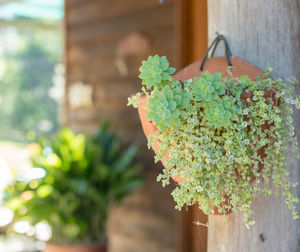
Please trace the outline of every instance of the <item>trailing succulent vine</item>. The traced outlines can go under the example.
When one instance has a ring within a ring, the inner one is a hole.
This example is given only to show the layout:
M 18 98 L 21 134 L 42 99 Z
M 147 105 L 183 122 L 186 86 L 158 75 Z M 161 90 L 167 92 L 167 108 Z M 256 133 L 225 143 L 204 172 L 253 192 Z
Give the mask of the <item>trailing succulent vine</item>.
M 294 219 L 299 218 L 295 205 L 298 201 L 297 197 L 291 190 L 296 184 L 289 181 L 286 167 L 287 151 L 291 148 L 296 157 L 300 157 L 293 124 L 293 109 L 290 105 L 300 109 L 300 97 L 294 95 L 294 81 L 288 85 L 280 79 L 271 79 L 270 74 L 273 70 L 268 67 L 263 77 L 251 81 L 248 76 L 234 78 L 229 67 L 225 78 L 222 73 L 213 73 L 205 72 L 199 77 L 187 80 L 181 83 L 173 79 L 174 68 L 170 68 L 166 58 L 156 55 L 143 62 L 140 68 L 143 92 L 131 97 L 128 104 L 137 107 L 140 96 L 145 95 L 148 100 L 147 108 L 148 112 L 147 118 L 153 121 L 158 129 L 154 135 L 148 137 L 148 146 L 159 143 L 159 148 L 154 155 L 156 163 L 167 155 L 166 164 L 162 174 L 158 176 L 158 181 L 162 181 L 163 186 L 169 184 L 170 176 L 180 176 L 180 182 L 172 194 L 179 210 L 185 205 L 189 206 L 198 203 L 199 207 L 207 214 L 213 213 L 217 209 L 220 214 L 239 209 L 244 212 L 244 220 L 247 227 L 253 224 L 251 204 L 254 198 L 261 193 L 268 194 L 285 194 L 287 206 L 291 209 Z M 274 186 L 270 187 L 270 180 Z

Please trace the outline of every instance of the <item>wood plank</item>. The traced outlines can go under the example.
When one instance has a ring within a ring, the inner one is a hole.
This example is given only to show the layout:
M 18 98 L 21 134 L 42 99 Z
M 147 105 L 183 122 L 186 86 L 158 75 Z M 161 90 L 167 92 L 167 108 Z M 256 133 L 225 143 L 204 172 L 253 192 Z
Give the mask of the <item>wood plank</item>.
M 164 8 L 158 7 L 148 10 L 139 12 L 134 15 L 125 16 L 116 18 L 112 20 L 105 20 L 99 23 L 95 22 L 87 26 L 80 27 L 76 27 L 70 26 L 69 33 L 69 37 L 70 41 L 78 42 L 87 40 L 91 40 L 95 39 L 100 36 L 103 36 L 119 34 L 121 32 L 126 32 L 138 30 L 147 30 L 148 28 L 163 27 L 169 27 L 173 25 L 173 15 L 174 9 L 171 4 L 170 8 Z
M 112 78 L 115 76 L 122 77 L 122 75 L 119 71 L 117 67 L 115 58 L 97 58 L 95 59 L 86 61 L 85 65 L 83 61 L 79 64 L 72 64 L 69 70 L 69 75 L 72 80 L 79 81 L 86 81 L 86 78 L 93 79 L 100 79 L 98 78 L 107 79 Z M 132 77 L 138 75 L 138 67 L 141 61 L 142 60 L 132 58 L 125 61 L 128 68 L 128 75 L 124 77 Z
M 121 110 L 120 107 L 115 107 L 111 109 L 109 109 L 106 104 L 106 106 L 102 106 L 102 108 L 100 109 L 96 107 L 85 109 L 84 108 L 80 109 L 72 109 L 67 116 L 68 119 L 72 121 L 81 122 L 83 123 L 88 122 L 96 122 L 104 120 L 109 120 L 113 123 L 118 123 L 124 125 L 130 125 L 134 124 L 136 126 L 135 129 L 139 124 L 140 126 L 138 115 L 136 112 L 129 108 L 123 107 Z
M 125 77 L 121 76 L 117 76 L 105 78 L 100 78 L 102 77 L 96 78 L 91 78 L 91 76 L 85 76 L 85 79 L 81 81 L 85 82 L 83 83 L 88 83 L 92 85 L 96 88 L 97 88 L 98 84 L 101 88 L 103 84 L 104 85 L 115 85 L 119 87 L 124 84 L 126 86 L 132 85 L 136 88 L 140 88 L 140 78 L 139 80 L 138 76 L 127 76 Z M 70 78 L 70 85 L 75 82 L 79 80 Z
M 177 220 L 178 232 L 177 236 L 178 238 L 178 247 L 177 252 L 192 252 L 193 250 L 193 243 L 192 226 L 191 219 L 190 221 L 191 214 L 188 207 L 188 209 L 184 209 L 179 212 Z
M 94 23 L 99 23 L 106 19 L 112 19 L 120 16 L 129 15 L 136 15 L 136 13 L 143 11 L 148 11 L 152 8 L 158 7 L 163 8 L 169 8 L 173 4 L 173 0 L 166 0 L 163 6 L 160 2 L 156 0 L 141 1 L 139 0 L 110 0 L 108 1 L 92 1 L 87 3 L 79 8 L 70 8 L 68 21 L 71 26 L 83 26 Z
M 203 213 L 199 208 L 198 205 L 193 205 L 190 209 L 190 218 L 191 226 L 190 224 L 192 235 L 192 241 L 191 243 L 193 252 L 206 252 L 207 250 L 207 240 L 208 228 L 205 226 L 201 225 L 197 225 L 194 223 L 199 221 L 199 222 L 205 225 L 208 221 L 208 216 Z
M 300 79 L 300 2 L 292 0 L 267 0 L 263 1 L 257 0 L 248 1 L 238 0 L 212 0 L 208 2 L 209 18 L 209 40 L 214 39 L 216 30 L 227 38 L 234 55 L 244 58 L 262 69 L 271 65 L 275 70 L 274 77 L 284 78 L 294 76 Z M 225 221 L 221 216 L 209 216 L 208 252 L 222 251 L 241 252 L 239 251 L 256 252 L 270 251 L 275 252 L 300 252 L 300 220 L 295 221 L 291 219 L 291 213 L 284 201 L 284 197 L 278 196 L 267 196 L 261 195 L 254 200 L 252 207 L 256 224 L 249 230 L 244 226 L 242 213 L 239 212 L 229 215 L 229 220 Z M 290 174 L 289 180 L 295 182 L 300 181 L 300 162 L 289 154 L 287 168 Z M 299 142 L 300 126 L 300 112 L 294 116 L 296 132 Z M 298 185 L 295 191 L 300 197 L 300 186 Z M 223 49 L 218 52 L 218 56 L 223 53 Z M 300 203 L 296 208 L 300 211 Z M 296 93 L 300 93 L 299 86 Z
M 197 60 L 201 59 L 204 55 L 207 49 L 208 45 L 208 28 L 207 5 L 207 0 L 179 0 L 176 7 L 177 19 L 177 28 L 178 26 L 177 35 L 179 53 L 178 57 L 182 68 L 183 67 Z
M 177 1 L 176 2 L 175 8 L 176 14 L 176 28 L 177 26 L 176 33 L 177 55 L 179 63 L 178 63 L 180 68 L 182 68 L 189 64 L 191 61 L 190 52 L 191 44 L 190 35 L 191 31 L 191 27 L 189 15 L 190 11 L 190 4 L 191 0 L 179 0 Z
M 118 47 L 122 39 L 128 34 L 123 32 L 118 35 L 109 37 L 101 38 L 102 36 L 95 40 L 89 41 L 85 41 L 81 43 L 70 43 L 69 54 L 69 59 L 72 63 L 76 63 L 81 61 L 85 61 L 96 58 L 108 57 L 112 57 L 117 55 L 118 51 Z M 173 53 L 175 49 L 174 43 L 170 43 L 170 41 L 174 40 L 174 31 L 169 27 L 164 27 L 166 28 L 149 29 L 144 32 L 146 37 L 150 40 L 151 46 L 149 49 L 157 48 L 161 51 L 169 51 Z M 147 51 L 144 55 L 151 53 Z
M 101 2 L 98 0 L 83 0 L 85 1 L 81 0 L 64 0 L 67 1 L 69 6 L 68 9 L 77 8 L 81 7 L 87 4 L 91 4 L 97 2 Z
M 113 78 L 116 76 L 122 77 L 122 73 L 119 70 L 116 62 L 117 58 L 109 58 L 111 57 L 106 58 L 102 57 L 104 58 L 99 58 L 82 61 L 79 63 L 74 63 L 70 66 L 69 71 L 69 77 L 71 82 L 76 81 L 81 81 L 86 82 L 86 79 L 97 79 L 102 78 L 104 79 Z M 133 77 L 139 75 L 139 66 L 141 65 L 141 61 L 147 58 L 148 55 L 149 54 L 137 57 L 129 57 L 129 56 L 124 59 L 124 63 L 128 69 L 128 73 L 125 77 Z M 153 52 L 150 54 L 169 55 L 168 58 L 173 63 L 175 55 L 170 55 L 170 53 L 164 51 L 157 51 L 159 50 Z M 170 48 L 170 52 L 173 50 Z
M 193 19 L 192 25 L 192 38 L 193 44 L 192 55 L 191 61 L 196 61 L 202 58 L 204 55 L 207 49 L 208 45 L 208 25 L 207 4 L 207 0 L 193 0 L 192 5 L 192 21 Z
M 145 251 L 162 252 L 174 252 L 174 248 L 170 249 L 169 244 L 174 243 L 175 237 L 175 231 L 173 227 L 170 223 L 174 220 L 175 210 L 169 208 L 169 205 L 173 203 L 170 194 L 170 190 L 173 187 L 166 188 L 158 187 L 156 182 L 156 177 L 161 171 L 161 166 L 149 164 L 145 170 L 146 180 L 142 189 L 137 191 L 133 195 L 126 198 L 123 209 L 113 209 L 111 221 L 115 227 L 109 224 L 108 229 L 108 233 L 114 235 L 115 231 L 118 235 L 111 243 L 111 248 L 115 251 L 124 252 L 122 251 L 135 252 Z M 133 251 L 130 247 L 130 241 L 137 243 L 137 248 L 144 248 L 142 249 L 137 249 Z M 144 250 L 145 246 L 153 248 L 150 250 Z M 137 230 L 133 230 L 132 226 L 138 226 Z M 159 244 L 154 240 L 160 239 L 161 243 Z M 168 230 L 168 234 L 164 234 L 163 230 Z M 134 208 L 138 208 L 139 212 L 135 211 Z M 155 224 L 160 222 L 162 223 L 157 226 Z M 133 239 L 137 237 L 137 242 Z M 124 218 L 123 216 L 128 216 L 128 218 Z M 153 213 L 148 210 L 152 209 Z M 153 239 L 154 236 L 157 239 Z M 150 200 L 145 200 L 147 198 Z

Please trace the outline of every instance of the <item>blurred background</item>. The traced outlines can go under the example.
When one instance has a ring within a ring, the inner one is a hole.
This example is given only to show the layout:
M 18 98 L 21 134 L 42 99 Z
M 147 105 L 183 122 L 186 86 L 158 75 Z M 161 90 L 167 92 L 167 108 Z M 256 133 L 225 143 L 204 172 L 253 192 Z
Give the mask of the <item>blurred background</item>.
M 45 178 L 32 171 L 33 165 L 28 144 L 39 141 L 40 137 L 49 138 L 60 133 L 62 127 L 67 127 L 78 133 L 83 133 L 87 136 L 97 131 L 99 125 L 108 120 L 111 122 L 111 130 L 115 132 L 122 143 L 123 149 L 130 145 L 142 146 L 146 144 L 136 111 L 127 107 L 127 97 L 139 90 L 138 68 L 142 60 L 155 53 L 168 56 L 171 64 L 175 64 L 174 2 L 154 0 L 149 1 L 119 0 L 110 1 L 82 0 L 38 0 L 0 0 L 0 7 L 0 199 L 6 202 L 7 192 L 6 187 L 11 184 L 20 191 L 10 191 L 10 203 L 0 206 L 0 252 L 45 250 L 45 241 L 50 243 L 53 231 L 49 213 L 42 222 L 27 218 L 19 218 L 19 214 L 31 207 L 23 199 L 29 191 L 35 195 L 38 188 L 45 185 Z M 143 150 L 136 161 L 143 164 L 144 183 L 123 201 L 123 205 L 110 207 L 106 235 L 109 241 L 109 251 L 141 251 L 142 246 L 146 251 L 175 251 L 175 229 L 176 223 L 174 206 L 170 194 L 171 189 L 163 189 L 155 180 L 160 171 L 160 165 L 153 165 L 152 152 Z M 40 145 L 45 156 L 49 148 L 57 155 L 52 144 Z M 52 209 L 48 202 L 42 202 L 42 206 Z M 16 207 L 14 202 L 20 198 L 22 202 Z M 58 155 L 63 163 L 65 158 Z M 64 229 L 74 230 L 73 226 Z M 122 186 L 123 193 L 126 185 Z
M 50 134 L 56 132 L 61 124 L 60 113 L 63 100 L 65 83 L 64 78 L 64 67 L 62 62 L 63 44 L 63 34 L 62 25 L 64 14 L 64 0 L 36 1 L 25 1 L 0 1 L 0 90 L 0 119 L 1 123 L 0 138 L 0 199 L 3 195 L 3 188 L 12 181 L 14 174 L 31 168 L 26 149 L 26 145 L 39 134 Z M 43 243 L 38 243 L 23 234 L 30 232 L 33 237 L 33 229 L 28 222 L 17 222 L 14 227 L 16 234 L 0 235 L 0 251 L 34 251 L 43 247 Z M 0 210 L 0 230 L 5 234 L 6 228 L 13 219 L 13 212 L 2 206 Z M 43 228 L 41 232 L 46 236 L 41 239 L 49 239 L 49 227 Z

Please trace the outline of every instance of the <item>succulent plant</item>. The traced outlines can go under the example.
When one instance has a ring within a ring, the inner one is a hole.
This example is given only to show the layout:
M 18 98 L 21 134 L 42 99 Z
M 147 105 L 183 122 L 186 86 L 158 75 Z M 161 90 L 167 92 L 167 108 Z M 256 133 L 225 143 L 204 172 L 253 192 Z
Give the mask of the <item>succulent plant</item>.
M 222 81 L 222 77 L 220 73 L 217 73 L 211 74 L 208 72 L 203 72 L 200 77 L 195 77 L 193 80 L 192 90 L 191 90 L 197 101 L 202 101 L 209 102 L 210 100 L 214 100 L 225 93 L 225 86 L 223 82 Z
M 171 74 L 175 73 L 175 68 L 171 68 L 169 67 L 169 63 L 166 57 L 165 56 L 161 57 L 157 55 L 153 56 L 149 56 L 147 61 L 142 61 L 142 65 L 139 69 L 141 73 L 139 76 L 142 80 L 142 84 L 146 85 L 147 88 L 157 87 L 161 88 L 162 87 L 166 84 L 171 82 L 172 80 Z
M 232 96 L 231 98 L 227 96 L 224 96 L 221 98 L 216 99 L 216 101 L 212 101 L 208 103 L 205 109 L 205 113 L 207 121 L 209 126 L 213 126 L 216 128 L 218 128 L 222 126 L 225 127 L 229 127 L 231 122 L 231 119 L 236 117 L 236 111 L 237 113 L 236 107 L 233 101 Z
M 187 95 L 187 93 L 183 92 L 178 86 L 172 90 L 168 85 L 161 90 L 156 89 L 153 91 L 153 95 L 149 100 L 148 106 L 149 112 L 147 115 L 147 118 L 154 121 L 155 125 L 159 128 L 160 131 L 164 131 L 169 126 L 174 128 L 178 127 L 181 123 L 180 115 L 182 114 L 181 110 L 185 109 L 189 102 Z

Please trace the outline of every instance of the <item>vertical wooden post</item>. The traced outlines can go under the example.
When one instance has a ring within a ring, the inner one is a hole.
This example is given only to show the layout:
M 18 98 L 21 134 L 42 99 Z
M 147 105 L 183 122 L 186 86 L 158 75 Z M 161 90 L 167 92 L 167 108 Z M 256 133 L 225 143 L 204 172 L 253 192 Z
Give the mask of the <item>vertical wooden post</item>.
M 251 62 L 262 69 L 269 66 L 275 69 L 274 77 L 295 77 L 300 78 L 300 2 L 296 0 L 254 0 L 250 1 L 238 0 L 208 0 L 209 38 L 210 42 L 215 37 L 216 32 L 221 33 L 228 39 L 233 55 L 241 57 Z M 253 252 L 265 251 L 280 252 L 293 252 L 300 251 L 300 220 L 293 221 L 289 210 L 284 201 L 284 197 L 272 196 L 261 196 L 254 200 L 252 207 L 255 212 L 254 217 L 256 224 L 249 230 L 245 228 L 241 213 L 230 214 L 228 222 L 221 216 L 209 216 L 208 247 L 208 252 L 238 252 L 242 251 Z M 290 173 L 290 180 L 294 182 L 300 181 L 300 162 L 289 156 L 287 168 Z M 295 125 L 297 133 L 300 134 L 299 113 L 295 117 Z M 300 184 L 296 190 L 300 197 Z M 300 93 L 299 87 L 296 92 Z
M 180 67 L 183 67 L 193 62 L 202 58 L 205 53 L 207 49 L 208 43 L 208 35 L 207 12 L 207 0 L 176 0 L 176 23 L 177 23 L 176 27 L 178 46 L 178 59 Z
M 191 63 L 202 58 L 207 49 L 208 43 L 207 5 L 207 0 L 176 0 L 176 24 L 178 55 L 178 65 L 179 69 L 186 66 Z M 194 221 L 198 221 L 202 223 L 207 223 L 208 217 L 196 206 L 192 206 L 186 210 L 182 210 L 179 221 L 179 228 L 181 232 L 180 242 L 178 251 L 183 252 L 207 252 L 207 228 L 204 226 L 198 226 L 193 223 Z

